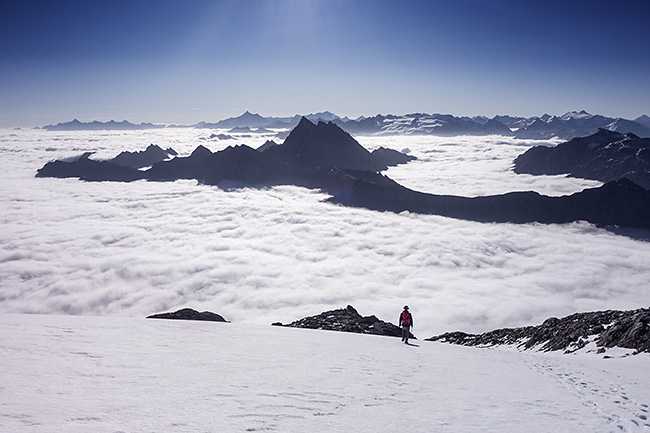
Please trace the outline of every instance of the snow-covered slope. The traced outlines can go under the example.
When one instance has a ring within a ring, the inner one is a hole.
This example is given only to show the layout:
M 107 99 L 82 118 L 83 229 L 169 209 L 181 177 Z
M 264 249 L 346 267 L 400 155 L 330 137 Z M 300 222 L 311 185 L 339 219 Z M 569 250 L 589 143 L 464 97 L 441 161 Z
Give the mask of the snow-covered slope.
M 647 355 L 608 359 L 593 355 L 574 356 L 517 351 L 512 349 L 477 349 L 423 341 L 407 347 L 397 338 L 254 325 L 96 317 L 25 315 L 0 315 L 0 352 L 3 358 L 0 373 L 0 430 L 4 432 L 232 432 L 261 431 L 292 432 L 336 432 L 350 430 L 357 432 L 573 432 L 641 432 L 650 430 L 650 380 Z

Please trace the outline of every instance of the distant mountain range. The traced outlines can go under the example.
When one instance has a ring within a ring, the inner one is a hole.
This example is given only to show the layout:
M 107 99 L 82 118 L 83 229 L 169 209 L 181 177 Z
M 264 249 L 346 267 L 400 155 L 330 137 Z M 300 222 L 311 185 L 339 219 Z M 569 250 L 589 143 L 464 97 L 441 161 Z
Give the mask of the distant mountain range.
M 370 152 L 333 122 L 315 124 L 303 117 L 282 144 L 267 142 L 257 150 L 244 145 L 230 147 L 215 153 L 202 146 L 197 147 L 190 156 L 167 159 L 174 151 L 150 148 L 141 155 L 128 154 L 126 160 L 130 162 L 147 154 L 147 161 L 157 160 L 149 169 L 140 170 L 124 164 L 119 157 L 106 161 L 91 160 L 88 153 L 75 160 L 60 160 L 47 163 L 37 173 L 36 177 L 75 177 L 90 181 L 131 181 L 141 179 L 160 181 L 171 181 L 181 179 L 195 179 L 202 183 L 227 187 L 283 185 L 288 184 L 323 190 L 331 195 L 329 202 L 380 211 L 424 213 L 482 222 L 538 223 L 565 223 L 582 220 L 603 227 L 613 226 L 650 228 L 650 192 L 625 178 L 609 182 L 598 188 L 588 189 L 570 196 L 556 197 L 543 196 L 535 192 L 516 192 L 500 195 L 469 198 L 421 193 L 407 188 L 380 173 L 390 165 L 405 163 L 414 158 L 394 150 L 380 149 Z
M 330 112 L 313 113 L 304 116 L 298 115 L 290 117 L 264 117 L 247 111 L 240 116 L 215 122 L 201 122 L 190 125 L 182 125 L 174 124 L 170 125 L 147 123 L 134 124 L 126 120 L 118 122 L 114 120 L 106 122 L 95 121 L 89 122 L 82 122 L 76 119 L 69 122 L 59 123 L 55 125 L 45 125 L 41 129 L 53 131 L 98 130 L 130 130 L 157 129 L 169 127 L 209 129 L 227 129 L 239 133 L 262 133 L 269 132 L 263 128 L 284 129 L 291 129 L 298 125 L 303 116 L 314 123 L 327 122 L 334 120 L 345 122 L 351 120 L 346 117 L 342 118 Z
M 41 128 L 50 131 L 55 131 L 98 130 L 132 130 L 155 129 L 164 128 L 165 125 L 146 123 L 134 124 L 128 121 L 124 120 L 120 122 L 113 120 L 106 122 L 95 121 L 89 122 L 81 122 L 74 118 L 71 122 L 59 123 L 55 125 L 46 125 Z
M 458 117 L 447 114 L 437 114 L 417 113 L 402 115 L 379 115 L 354 119 L 338 116 L 330 112 L 315 113 L 304 116 L 297 115 L 290 117 L 266 117 L 246 111 L 241 116 L 230 118 L 213 123 L 203 122 L 192 125 L 168 125 L 175 127 L 184 127 L 214 129 L 226 129 L 233 132 L 256 133 L 269 133 L 269 129 L 276 130 L 286 130 L 294 128 L 303 116 L 313 123 L 324 122 L 333 122 L 349 133 L 359 135 L 388 135 L 392 134 L 452 136 L 461 135 L 503 135 L 526 139 L 548 139 L 554 137 L 569 140 L 574 137 L 590 135 L 601 129 L 623 133 L 632 133 L 640 137 L 650 137 L 650 117 L 644 115 L 632 120 L 593 115 L 584 111 L 567 113 L 561 116 L 519 117 L 504 115 L 488 118 L 484 116 Z M 75 119 L 70 122 L 44 126 L 45 130 L 100 130 L 161 128 L 166 126 L 148 123 L 134 124 L 127 121 L 94 122 L 84 123 Z
M 583 111 L 567 113 L 561 116 L 544 115 L 540 117 L 530 117 L 496 116 L 491 119 L 482 116 L 468 117 L 456 117 L 451 115 L 418 113 L 400 116 L 388 115 L 378 115 L 373 117 L 347 121 L 333 120 L 348 132 L 358 134 L 389 134 L 453 136 L 458 135 L 488 135 L 493 134 L 511 136 L 524 139 L 547 139 L 555 137 L 565 139 L 592 134 L 601 129 L 625 133 L 633 133 L 642 137 L 650 137 L 650 118 L 644 115 L 632 121 L 620 118 L 611 118 L 599 115 L 594 115 Z

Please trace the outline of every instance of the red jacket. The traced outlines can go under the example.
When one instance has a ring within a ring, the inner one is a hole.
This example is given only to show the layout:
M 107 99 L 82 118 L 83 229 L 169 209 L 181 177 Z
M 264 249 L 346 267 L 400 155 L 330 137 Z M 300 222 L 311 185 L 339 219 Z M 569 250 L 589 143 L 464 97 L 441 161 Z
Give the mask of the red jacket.
M 413 319 L 411 313 L 405 310 L 400 314 L 399 321 L 399 326 L 404 326 L 408 325 L 409 326 L 413 326 Z

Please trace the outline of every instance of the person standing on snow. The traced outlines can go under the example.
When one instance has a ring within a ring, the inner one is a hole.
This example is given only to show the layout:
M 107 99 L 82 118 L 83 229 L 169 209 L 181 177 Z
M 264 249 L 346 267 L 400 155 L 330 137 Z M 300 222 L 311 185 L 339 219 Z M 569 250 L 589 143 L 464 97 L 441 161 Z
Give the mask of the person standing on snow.
M 410 333 L 410 329 L 413 325 L 413 318 L 411 314 L 408 310 L 409 310 L 409 306 L 404 306 L 404 309 L 400 315 L 399 321 L 399 325 L 402 329 L 402 341 L 408 344 L 408 340 Z

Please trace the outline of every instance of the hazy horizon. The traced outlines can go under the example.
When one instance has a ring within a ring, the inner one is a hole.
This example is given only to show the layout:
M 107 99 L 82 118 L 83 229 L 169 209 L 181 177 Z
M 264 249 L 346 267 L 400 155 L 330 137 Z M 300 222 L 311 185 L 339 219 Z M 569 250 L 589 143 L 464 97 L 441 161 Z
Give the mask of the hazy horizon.
M 55 126 L 59 124 L 65 124 L 77 121 L 83 124 L 87 124 L 95 122 L 105 123 L 114 122 L 128 122 L 135 125 L 146 124 L 150 124 L 158 126 L 181 126 L 179 127 L 193 126 L 202 123 L 217 123 L 221 121 L 238 118 L 248 113 L 252 115 L 258 115 L 263 118 L 284 119 L 290 119 L 296 116 L 310 116 L 329 113 L 343 119 L 347 118 L 353 120 L 381 115 L 409 116 L 415 114 L 438 115 L 450 115 L 459 118 L 463 117 L 470 118 L 484 115 L 479 114 L 472 116 L 460 116 L 453 113 L 425 113 L 421 112 L 399 113 L 390 112 L 380 113 L 376 113 L 372 115 L 362 115 L 353 117 L 327 110 L 321 110 L 317 112 L 303 113 L 294 113 L 293 115 L 279 116 L 272 116 L 246 109 L 243 113 L 226 118 L 218 119 L 204 119 L 197 122 L 184 124 L 182 123 L 171 123 L 151 121 L 147 122 L 141 122 L 119 117 L 102 119 L 94 118 L 86 118 L 82 116 L 78 116 L 70 119 L 58 121 L 47 125 L 15 126 L 0 126 L 0 129 L 25 128 L 40 128 L 48 126 Z M 540 118 L 546 115 L 553 117 L 559 117 L 573 113 L 578 113 L 587 110 L 572 110 L 564 113 L 541 113 L 537 115 L 528 117 L 510 113 L 502 113 L 491 117 L 483 116 L 491 119 L 497 116 L 508 116 L 526 118 Z M 642 114 L 634 118 L 626 119 L 632 121 L 646 114 Z M 591 115 L 602 115 L 602 113 L 587 113 Z M 620 116 L 614 116 L 613 119 L 624 118 Z M 458 134 L 459 137 L 464 134 Z
M 328 110 L 352 118 L 383 113 L 448 113 L 459 116 L 511 114 L 526 117 L 583 110 L 607 116 L 631 119 L 650 112 L 649 57 L 644 55 L 650 32 L 645 22 L 650 13 L 648 2 L 625 1 L 614 4 L 604 1 L 547 2 L 477 1 L 304 0 L 198 1 L 183 5 L 170 0 L 133 2 L 119 0 L 109 3 L 73 1 L 62 3 L 41 1 L 5 2 L 0 8 L 0 127 L 34 127 L 77 119 L 187 124 L 235 117 L 247 110 L 277 117 Z

